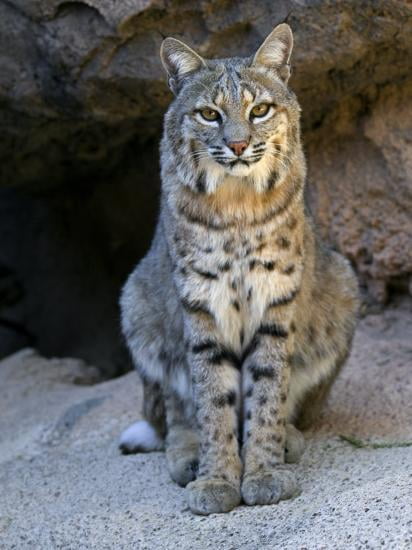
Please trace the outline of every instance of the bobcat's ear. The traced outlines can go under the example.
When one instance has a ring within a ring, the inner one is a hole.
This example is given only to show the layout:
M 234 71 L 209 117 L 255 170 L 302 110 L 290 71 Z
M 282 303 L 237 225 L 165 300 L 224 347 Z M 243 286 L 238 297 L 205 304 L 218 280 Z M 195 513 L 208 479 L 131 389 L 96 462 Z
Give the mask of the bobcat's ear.
M 189 75 L 206 66 L 206 64 L 202 57 L 182 42 L 176 39 L 168 37 L 164 40 L 161 46 L 160 55 L 162 63 L 168 75 L 168 81 L 170 89 L 176 94 L 183 79 Z
M 265 40 L 256 53 L 253 59 L 252 66 L 263 66 L 274 70 L 286 84 L 290 75 L 290 67 L 289 63 L 293 45 L 293 37 L 291 29 L 287 24 L 284 23 L 277 26 L 269 35 Z

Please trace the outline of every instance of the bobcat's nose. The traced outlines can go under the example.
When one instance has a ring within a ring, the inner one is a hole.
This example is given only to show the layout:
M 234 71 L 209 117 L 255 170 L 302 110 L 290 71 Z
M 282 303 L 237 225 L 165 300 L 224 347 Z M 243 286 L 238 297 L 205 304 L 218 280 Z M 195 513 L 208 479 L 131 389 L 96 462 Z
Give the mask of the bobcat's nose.
M 246 141 L 234 141 L 230 142 L 227 142 L 227 146 L 238 156 L 241 156 L 248 146 L 248 142 Z

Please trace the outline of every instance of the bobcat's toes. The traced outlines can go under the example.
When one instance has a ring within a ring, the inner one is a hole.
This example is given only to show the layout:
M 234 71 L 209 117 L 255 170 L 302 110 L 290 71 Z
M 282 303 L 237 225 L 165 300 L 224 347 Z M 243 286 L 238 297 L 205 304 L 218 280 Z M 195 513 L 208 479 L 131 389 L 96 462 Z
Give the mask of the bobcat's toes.
M 198 463 L 197 448 L 169 448 L 166 452 L 167 464 L 170 475 L 173 481 L 175 481 L 180 486 L 184 487 L 191 481 L 195 480 L 198 467 Z
M 229 512 L 240 503 L 241 499 L 239 488 L 224 480 L 220 479 L 213 479 L 209 480 L 199 480 L 191 482 L 187 487 L 187 493 L 188 503 L 191 511 L 197 514 L 204 515 L 215 513 Z
M 281 500 L 291 498 L 299 493 L 298 485 L 297 485 L 294 474 L 290 471 L 281 467 L 278 469 L 257 474 L 245 476 L 242 485 L 242 496 L 245 503 L 249 505 L 264 505 L 277 503 Z
M 286 424 L 286 434 L 285 457 L 285 462 L 290 463 L 297 463 L 300 459 L 303 454 L 305 447 L 305 440 L 303 434 L 298 430 L 291 424 Z

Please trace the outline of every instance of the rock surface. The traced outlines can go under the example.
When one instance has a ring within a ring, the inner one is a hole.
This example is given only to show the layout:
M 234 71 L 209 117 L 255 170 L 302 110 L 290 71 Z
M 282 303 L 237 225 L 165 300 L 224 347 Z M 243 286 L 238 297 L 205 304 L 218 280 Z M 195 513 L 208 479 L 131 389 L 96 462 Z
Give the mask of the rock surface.
M 360 323 L 350 361 L 337 382 L 318 428 L 306 434 L 307 449 L 297 470 L 302 489 L 301 496 L 274 506 L 252 507 L 241 506 L 229 514 L 197 518 L 188 511 L 183 490 L 172 483 L 167 473 L 163 453 L 121 456 L 116 446 L 121 430 L 138 418 L 141 389 L 134 372 L 105 383 L 81 387 L 75 384 L 93 382 L 94 371 L 75 359 L 45 360 L 33 350 L 24 350 L 0 362 L 0 484 L 2 491 L 0 502 L 0 539 L 2 548 L 110 549 L 114 548 L 202 550 L 206 548 L 239 549 L 319 550 L 383 548 L 405 550 L 412 546 L 412 446 L 401 446 L 412 441 L 412 381 L 410 375 L 412 348 L 410 337 L 412 327 L 411 300 L 380 315 L 370 315 Z M 339 438 L 341 434 L 359 438 L 366 442 L 388 444 L 382 448 L 357 448 Z
M 32 0 L 0 0 L 0 238 L 0 279 L 3 266 L 24 291 L 18 304 L 0 303 L 0 357 L 24 345 L 36 345 L 44 354 L 79 355 L 97 364 L 106 374 L 128 369 L 123 349 L 119 346 L 117 299 L 122 282 L 149 244 L 156 217 L 158 194 L 158 143 L 163 113 L 171 99 L 157 53 L 163 36 L 172 35 L 185 40 L 205 56 L 250 55 L 275 24 L 287 20 L 295 32 L 292 85 L 302 103 L 304 140 L 309 162 L 309 198 L 325 238 L 352 260 L 372 301 L 383 303 L 393 289 L 409 291 L 412 271 L 412 115 L 412 5 L 406 0 L 277 0 L 230 2 L 222 0 L 187 1 L 175 0 Z

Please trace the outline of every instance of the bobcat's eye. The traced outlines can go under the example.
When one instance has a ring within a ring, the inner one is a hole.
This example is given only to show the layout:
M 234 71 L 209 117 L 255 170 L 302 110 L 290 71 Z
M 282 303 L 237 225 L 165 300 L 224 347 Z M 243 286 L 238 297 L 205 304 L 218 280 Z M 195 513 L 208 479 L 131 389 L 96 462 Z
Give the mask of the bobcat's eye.
M 202 109 L 199 111 L 202 117 L 207 121 L 216 121 L 220 119 L 220 114 L 215 110 L 208 108 L 204 108 L 206 109 Z
M 265 116 L 268 112 L 271 106 L 269 104 L 265 103 L 260 103 L 262 104 L 255 105 L 251 110 L 250 114 L 251 118 L 259 118 Z

